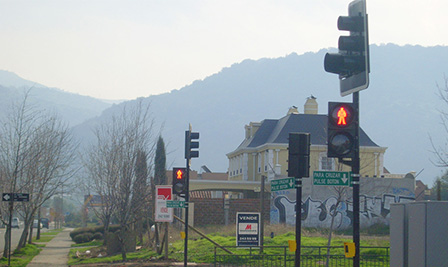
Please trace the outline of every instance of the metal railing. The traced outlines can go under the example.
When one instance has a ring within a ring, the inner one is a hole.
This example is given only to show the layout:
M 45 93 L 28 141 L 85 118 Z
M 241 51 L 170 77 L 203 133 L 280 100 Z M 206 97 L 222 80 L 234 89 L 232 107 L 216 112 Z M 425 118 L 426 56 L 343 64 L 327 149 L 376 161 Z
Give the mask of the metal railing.
M 263 253 L 260 253 L 260 247 L 242 247 L 226 246 L 226 248 L 235 254 L 228 254 L 215 247 L 214 256 L 214 267 L 234 267 L 232 266 L 263 267 L 294 266 L 295 257 L 294 252 L 290 252 L 288 246 L 263 246 Z M 371 267 L 384 267 L 389 266 L 389 247 L 364 247 L 360 246 L 360 266 Z M 306 267 L 317 267 L 326 266 L 327 258 L 327 246 L 301 246 L 301 266 Z M 344 252 L 343 246 L 332 246 L 330 249 L 330 254 L 328 258 L 329 262 L 328 266 L 352 266 L 353 262 L 352 258 L 346 258 Z

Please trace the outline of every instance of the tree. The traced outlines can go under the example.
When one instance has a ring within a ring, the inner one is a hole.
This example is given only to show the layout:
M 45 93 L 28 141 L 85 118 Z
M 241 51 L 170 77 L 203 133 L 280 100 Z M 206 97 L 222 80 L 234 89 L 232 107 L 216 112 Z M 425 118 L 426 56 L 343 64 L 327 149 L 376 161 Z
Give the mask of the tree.
M 97 143 L 90 147 L 87 160 L 87 169 L 89 178 L 92 182 L 92 191 L 100 196 L 103 200 L 102 210 L 108 212 L 103 212 L 105 227 L 113 215 L 120 227 L 118 237 L 121 247 L 121 252 L 124 262 L 126 259 L 125 237 L 130 231 L 130 227 L 137 219 L 141 210 L 146 206 L 143 202 L 147 199 L 148 191 L 146 185 L 147 174 L 140 168 L 145 168 L 141 161 L 146 161 L 147 156 L 151 157 L 154 149 L 154 142 L 152 137 L 153 125 L 149 111 L 149 105 L 144 105 L 141 99 L 134 103 L 129 103 L 123 106 L 121 113 L 112 115 L 109 120 L 105 121 L 95 129 Z M 137 200 L 140 204 L 136 205 Z
M 138 234 L 139 240 L 141 245 L 143 242 L 143 226 L 145 218 L 145 208 L 140 208 L 143 202 L 146 202 L 148 198 L 147 191 L 148 193 L 147 186 L 148 174 L 147 157 L 146 153 L 142 150 L 138 150 L 135 168 L 136 174 L 136 178 L 133 195 L 132 196 L 132 207 L 136 209 L 135 212 L 135 218 L 134 229 Z
M 14 193 L 30 193 L 30 201 L 18 203 L 16 211 L 24 217 L 24 228 L 17 248 L 20 249 L 24 246 L 36 212 L 43 204 L 47 200 L 57 193 L 58 189 L 63 186 L 74 173 L 73 164 L 75 157 L 76 146 L 73 142 L 68 129 L 57 116 L 48 114 L 31 105 L 27 102 L 30 91 L 26 91 L 22 102 L 13 104 L 9 115 L 2 125 L 0 136 L 0 167 L 2 191 Z M 11 220 L 14 209 L 14 202 L 10 201 L 7 208 L 2 202 L 2 220 L 6 225 L 5 214 Z M 8 255 L 10 230 L 8 226 L 5 238 L 4 256 Z
M 448 168 L 448 109 L 443 109 L 439 110 L 441 122 L 447 134 L 445 138 L 444 145 L 436 144 L 433 140 L 430 135 L 430 139 L 432 146 L 432 151 L 435 157 L 433 161 L 434 165 L 439 167 Z M 445 105 L 448 105 L 448 77 L 444 76 L 444 86 L 437 85 L 438 90 L 438 94 L 441 99 Z
M 444 174 L 436 178 L 431 189 L 431 199 L 434 200 L 448 200 L 448 170 L 446 170 Z
M 162 137 L 160 135 L 157 142 L 157 144 L 155 156 L 154 181 L 151 188 L 153 199 L 152 207 L 155 212 L 155 185 L 167 185 L 166 166 L 166 158 L 165 145 Z M 163 241 L 164 246 L 158 246 L 157 247 L 157 251 L 160 255 L 162 253 L 162 249 L 165 248 L 165 256 L 167 259 L 168 235 L 168 223 L 165 223 L 165 231 Z M 160 240 L 159 235 L 160 224 L 155 223 L 155 239 L 157 245 L 159 245 Z
M 163 138 L 160 135 L 157 142 L 157 144 L 155 158 L 155 167 L 154 171 L 155 183 L 157 185 L 166 185 L 167 183 L 166 168 L 166 157 L 165 146 Z

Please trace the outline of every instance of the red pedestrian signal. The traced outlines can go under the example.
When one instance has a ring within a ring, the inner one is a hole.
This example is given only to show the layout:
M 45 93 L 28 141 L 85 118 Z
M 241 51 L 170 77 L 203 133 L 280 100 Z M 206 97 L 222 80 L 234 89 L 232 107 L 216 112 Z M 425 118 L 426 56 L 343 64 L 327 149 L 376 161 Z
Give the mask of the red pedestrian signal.
M 337 114 L 338 118 L 338 123 L 336 124 L 341 125 L 346 125 L 347 123 L 346 121 L 347 113 L 344 108 L 345 107 L 341 107 L 338 112 Z
M 333 109 L 329 111 L 329 117 L 330 123 L 337 127 L 346 127 L 350 126 L 353 120 L 353 116 L 354 112 L 353 108 L 350 103 L 335 103 L 338 104 L 331 108 Z
M 352 103 L 329 102 L 328 113 L 328 137 L 327 141 L 328 149 L 327 157 L 348 158 L 352 158 L 354 154 L 356 130 L 357 124 L 355 117 L 355 110 Z

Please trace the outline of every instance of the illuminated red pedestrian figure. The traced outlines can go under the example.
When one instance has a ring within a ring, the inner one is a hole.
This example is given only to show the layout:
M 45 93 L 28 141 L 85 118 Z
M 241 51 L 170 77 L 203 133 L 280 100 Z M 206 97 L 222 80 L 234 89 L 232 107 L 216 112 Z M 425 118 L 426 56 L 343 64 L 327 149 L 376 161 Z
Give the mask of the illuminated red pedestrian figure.
M 337 116 L 339 119 L 337 124 L 340 125 L 346 125 L 347 123 L 346 121 L 347 113 L 344 108 L 345 107 L 341 107 L 338 112 L 337 115 Z

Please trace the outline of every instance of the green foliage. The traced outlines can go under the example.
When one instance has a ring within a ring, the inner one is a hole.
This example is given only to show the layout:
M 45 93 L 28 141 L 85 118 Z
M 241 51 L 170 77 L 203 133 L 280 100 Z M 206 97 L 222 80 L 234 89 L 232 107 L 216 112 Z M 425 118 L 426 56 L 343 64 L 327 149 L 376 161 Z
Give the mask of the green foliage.
M 92 239 L 93 237 L 93 240 L 103 240 L 103 234 L 101 232 L 97 232 L 93 235 Z
M 11 266 L 23 267 L 27 266 L 29 262 L 33 259 L 33 257 L 37 255 L 42 250 L 36 245 L 32 245 L 28 244 L 20 250 L 18 251 L 16 250 L 11 256 Z M 1 258 L 0 261 L 0 266 L 7 266 L 8 264 L 8 259 L 6 258 Z
M 65 226 L 70 227 L 80 227 L 82 224 L 82 216 L 80 212 L 74 212 L 72 211 L 69 215 L 65 216 Z
M 448 169 L 444 174 L 436 178 L 431 189 L 431 200 L 437 200 L 438 191 L 439 189 L 440 191 L 440 196 L 441 200 L 448 200 Z M 438 187 L 439 181 L 440 183 L 440 189 Z
M 90 233 L 92 236 L 97 233 L 102 233 L 100 234 L 104 235 L 104 227 L 102 226 L 96 226 L 92 227 L 89 227 L 77 228 L 70 232 L 70 236 L 72 240 L 76 242 L 75 239 L 76 236 L 87 233 Z M 117 225 L 112 225 L 110 226 L 109 227 L 109 232 L 115 232 L 119 230 L 121 226 Z
M 68 264 L 69 266 L 81 264 L 85 264 L 108 263 L 114 263 L 123 261 L 121 254 L 106 257 L 94 258 L 87 257 L 85 256 L 77 257 L 76 254 L 77 251 L 83 254 L 87 250 L 92 250 L 92 246 L 87 248 L 71 249 L 69 255 L 69 259 Z M 135 261 L 143 259 L 149 259 L 153 257 L 158 257 L 158 254 L 154 251 L 145 249 L 139 250 L 141 251 L 127 253 L 127 261 Z
M 73 241 L 78 244 L 83 243 L 89 242 L 92 241 L 93 237 L 93 234 L 88 232 L 84 232 L 86 233 L 79 234 L 74 237 Z
M 194 239 L 189 239 L 189 262 L 213 263 L 214 257 L 215 245 L 204 238 L 199 237 Z M 265 246 L 281 246 L 281 248 L 273 248 L 265 247 L 264 254 L 281 254 L 285 251 L 283 247 L 288 246 L 288 240 L 295 240 L 295 232 L 287 232 L 282 234 L 277 235 L 272 238 L 269 235 L 264 237 Z M 242 255 L 246 255 L 250 253 L 258 255 L 258 249 L 239 249 L 235 247 L 236 243 L 236 239 L 235 235 L 222 236 L 220 232 L 215 232 L 206 236 L 222 246 L 226 246 L 231 251 L 235 254 Z M 122 261 L 121 255 L 100 258 L 76 257 L 76 250 L 71 250 L 69 264 L 82 264 L 109 263 Z M 182 261 L 184 256 L 184 240 L 179 240 L 169 245 L 169 258 L 173 260 Z M 302 235 L 302 246 L 316 246 L 325 247 L 327 244 L 327 237 L 321 234 L 318 236 L 306 236 Z M 332 246 L 336 246 L 339 248 L 332 248 L 331 253 L 344 255 L 343 246 L 344 242 L 352 242 L 351 236 L 342 236 L 335 235 L 333 239 Z M 127 254 L 127 259 L 131 261 L 139 259 L 143 259 L 148 262 L 150 257 L 158 257 L 155 251 L 145 250 Z M 361 239 L 361 246 L 389 246 L 389 242 L 387 238 L 379 238 L 367 237 Z M 367 248 L 361 250 L 361 254 L 378 255 L 384 254 L 384 249 L 376 248 Z M 303 253 L 311 254 L 326 253 L 326 249 L 312 248 L 303 248 Z M 220 254 L 227 254 L 222 250 L 216 247 L 216 251 Z M 319 229 L 314 229 L 316 235 L 319 234 Z M 85 248 L 78 248 L 80 252 L 85 251 Z M 287 251 L 288 254 L 294 254 L 294 252 Z M 240 262 L 242 266 L 245 262 Z
M 165 145 L 162 137 L 160 135 L 157 144 L 155 158 L 155 162 L 154 169 L 155 167 L 154 174 L 155 184 L 158 185 L 162 185 L 166 184 L 167 180 L 166 173 L 166 158 Z
M 78 244 L 72 244 L 71 247 L 92 247 L 101 246 L 103 245 L 103 241 L 99 240 L 94 240 L 89 242 Z
M 389 233 L 389 229 L 390 229 L 388 225 L 380 224 L 375 224 L 371 226 L 366 228 L 361 228 L 360 231 L 361 235 L 376 236 L 388 236 L 390 232 Z M 310 235 L 320 235 L 326 237 L 329 235 L 329 229 L 325 228 L 304 228 L 304 231 Z M 337 229 L 333 230 L 334 235 L 349 235 L 349 236 L 353 234 L 351 227 L 350 229 L 337 230 Z

